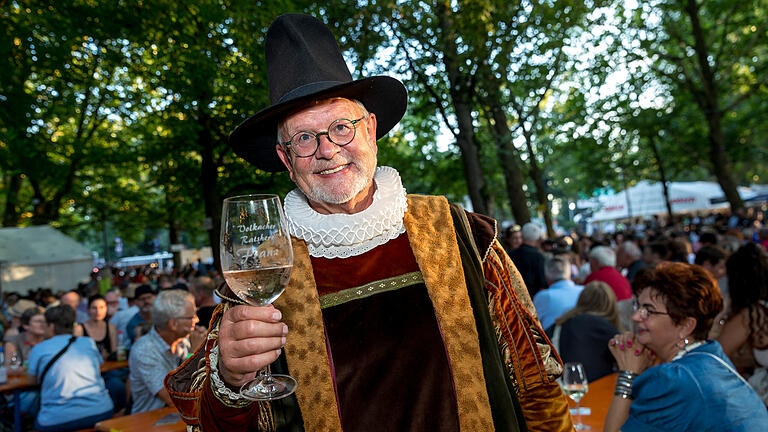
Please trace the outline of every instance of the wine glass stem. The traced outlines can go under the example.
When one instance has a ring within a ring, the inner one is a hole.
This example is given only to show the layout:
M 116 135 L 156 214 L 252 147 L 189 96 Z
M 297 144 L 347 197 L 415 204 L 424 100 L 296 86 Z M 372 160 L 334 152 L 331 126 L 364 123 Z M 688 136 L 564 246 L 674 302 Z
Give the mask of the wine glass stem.
M 264 372 L 264 376 L 262 380 L 262 387 L 269 392 L 271 397 L 276 391 L 274 384 L 275 382 L 273 378 L 271 373 L 271 369 L 270 365 L 266 365 Z
M 576 400 L 576 427 L 578 430 L 581 426 L 581 417 L 580 402 L 580 398 L 577 402 Z

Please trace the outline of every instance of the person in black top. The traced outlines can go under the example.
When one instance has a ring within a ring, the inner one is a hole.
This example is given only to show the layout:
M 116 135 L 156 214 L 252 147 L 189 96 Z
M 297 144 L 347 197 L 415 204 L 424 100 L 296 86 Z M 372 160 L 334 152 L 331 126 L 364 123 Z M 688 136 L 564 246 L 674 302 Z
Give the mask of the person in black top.
M 544 272 L 545 257 L 537 248 L 539 240 L 542 234 L 542 230 L 538 225 L 529 222 L 523 226 L 522 231 L 523 244 L 519 247 L 510 253 L 510 257 L 520 273 L 530 294 L 532 299 L 539 290 L 547 288 L 547 284 Z
M 600 281 L 594 281 L 587 284 L 580 295 L 574 308 L 560 316 L 546 331 L 564 362 L 579 362 L 583 364 L 589 383 L 613 372 L 615 368 L 615 361 L 608 347 L 608 341 L 621 330 L 618 313 L 616 297 L 613 291 L 609 285 Z
M 97 294 L 88 298 L 88 311 L 89 319 L 80 325 L 82 328 L 82 335 L 93 339 L 102 356 L 106 360 L 117 348 L 117 331 L 115 326 L 106 320 L 108 307 L 104 297 Z
M 106 320 L 108 308 L 106 300 L 103 296 L 97 294 L 89 297 L 88 302 L 88 311 L 89 319 L 79 326 L 83 336 L 92 338 L 104 360 L 115 360 L 118 341 L 116 326 Z M 106 387 L 113 402 L 115 411 L 120 411 L 126 406 L 127 398 L 125 378 L 127 374 L 127 369 L 109 371 L 103 375 Z
M 197 309 L 197 314 L 199 321 L 198 325 L 207 328 L 209 327 L 213 312 L 217 305 L 214 299 L 213 294 L 215 287 L 214 281 L 210 277 L 202 276 L 192 280 L 189 285 L 189 291 L 194 296 Z

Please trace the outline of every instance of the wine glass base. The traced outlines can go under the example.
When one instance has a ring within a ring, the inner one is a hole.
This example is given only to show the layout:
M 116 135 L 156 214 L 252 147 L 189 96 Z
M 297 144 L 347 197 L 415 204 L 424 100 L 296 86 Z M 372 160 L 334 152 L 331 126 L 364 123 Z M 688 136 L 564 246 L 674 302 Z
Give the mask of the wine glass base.
M 271 377 L 261 377 L 244 384 L 240 390 L 240 395 L 247 399 L 257 401 L 268 401 L 282 399 L 294 393 L 297 386 L 297 382 L 293 377 L 286 375 L 272 374 Z

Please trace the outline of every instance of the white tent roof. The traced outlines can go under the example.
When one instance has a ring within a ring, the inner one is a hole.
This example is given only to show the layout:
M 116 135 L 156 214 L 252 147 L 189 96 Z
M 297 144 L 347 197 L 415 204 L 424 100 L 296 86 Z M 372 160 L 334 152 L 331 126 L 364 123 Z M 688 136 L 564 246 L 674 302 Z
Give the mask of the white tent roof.
M 43 287 L 59 290 L 67 290 L 76 288 L 77 282 L 87 277 L 93 263 L 93 256 L 90 250 L 64 234 L 49 226 L 37 226 L 22 228 L 0 228 L 0 276 L 3 291 L 16 291 L 24 293 L 28 290 Z
M 45 225 L 20 228 L 0 228 L 0 260 L 15 264 L 28 264 L 55 263 L 73 261 L 84 259 L 92 260 L 92 252 L 87 248 L 68 236 L 49 226 Z
M 600 209 L 593 214 L 592 221 L 600 221 L 620 219 L 631 217 L 641 217 L 666 213 L 666 207 L 661 183 L 655 182 L 641 181 L 635 186 L 611 196 L 599 196 Z M 671 182 L 669 186 L 669 197 L 673 213 L 715 209 L 729 207 L 728 201 L 714 204 L 711 200 L 724 197 L 720 185 L 713 182 Z M 739 192 L 744 199 L 754 194 L 745 188 L 739 188 Z M 629 195 L 629 203 L 626 196 Z

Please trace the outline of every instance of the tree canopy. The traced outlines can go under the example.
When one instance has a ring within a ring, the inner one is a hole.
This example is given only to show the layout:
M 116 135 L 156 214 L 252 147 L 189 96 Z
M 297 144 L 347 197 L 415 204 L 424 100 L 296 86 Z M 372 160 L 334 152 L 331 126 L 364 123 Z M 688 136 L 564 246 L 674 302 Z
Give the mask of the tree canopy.
M 719 181 L 732 208 L 743 206 L 735 187 L 765 181 L 768 138 L 768 5 L 758 0 L 551 1 L 547 0 L 416 1 L 366 0 L 243 2 L 212 0 L 129 2 L 78 0 L 63 3 L 19 0 L 0 2 L 0 56 L 8 65 L 0 71 L 0 206 L 4 227 L 52 223 L 102 251 L 119 236 L 133 254 L 157 237 L 162 244 L 212 245 L 217 255 L 221 200 L 227 195 L 255 192 L 284 194 L 293 187 L 286 174 L 261 172 L 235 156 L 226 143 L 230 132 L 246 118 L 269 104 L 263 49 L 265 31 L 276 16 L 288 12 L 309 12 L 327 23 L 337 37 L 355 77 L 384 74 L 401 78 L 409 92 L 409 109 L 398 127 L 379 142 L 379 163 L 397 167 L 409 192 L 440 194 L 502 220 L 526 221 L 540 217 L 552 232 L 558 209 L 603 187 L 621 189 L 643 179 L 668 181 L 701 179 Z

